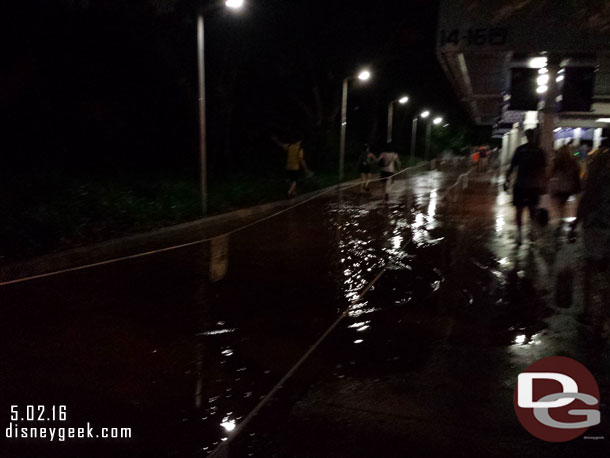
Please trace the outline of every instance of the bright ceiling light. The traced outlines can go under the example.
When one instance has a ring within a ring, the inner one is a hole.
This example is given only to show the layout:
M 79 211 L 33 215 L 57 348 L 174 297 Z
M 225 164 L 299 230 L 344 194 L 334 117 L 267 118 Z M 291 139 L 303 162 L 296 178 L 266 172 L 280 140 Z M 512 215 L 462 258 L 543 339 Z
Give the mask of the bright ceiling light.
M 547 58 L 545 57 L 536 57 L 530 59 L 528 64 L 530 68 L 539 68 L 537 69 L 543 68 L 547 66 Z
M 443 122 L 443 118 L 442 117 L 438 117 L 433 120 L 433 122 L 436 126 L 437 125 L 441 124 Z
M 563 75 L 559 75 L 556 79 L 557 82 L 559 83 L 563 81 L 564 81 L 565 77 Z
M 549 73 L 548 72 L 548 70 L 545 66 L 544 68 L 540 68 L 538 71 L 539 74 L 541 75 Z
M 600 118 L 596 120 L 596 122 L 605 123 L 610 123 L 610 118 Z
M 538 94 L 543 94 L 547 92 L 548 90 L 548 86 L 544 85 L 540 85 L 542 86 L 538 86 L 537 91 Z
M 405 96 L 401 98 L 400 97 L 399 102 L 401 104 L 405 104 L 409 101 L 409 97 Z
M 366 81 L 370 79 L 371 78 L 371 74 L 370 71 L 366 70 L 362 70 L 358 75 L 358 79 L 362 81 Z
M 539 86 L 547 85 L 550 79 L 548 74 L 543 74 L 545 75 L 541 75 L 537 78 L 537 82 Z
M 430 115 L 430 111 L 426 110 L 427 111 L 422 112 L 420 116 L 423 118 L 428 118 Z
M 244 0 L 226 0 L 225 4 L 226 6 L 227 7 L 233 9 L 240 9 L 244 4 Z
M 562 128 L 560 127 L 558 127 L 554 129 L 554 132 L 558 132 L 562 130 Z

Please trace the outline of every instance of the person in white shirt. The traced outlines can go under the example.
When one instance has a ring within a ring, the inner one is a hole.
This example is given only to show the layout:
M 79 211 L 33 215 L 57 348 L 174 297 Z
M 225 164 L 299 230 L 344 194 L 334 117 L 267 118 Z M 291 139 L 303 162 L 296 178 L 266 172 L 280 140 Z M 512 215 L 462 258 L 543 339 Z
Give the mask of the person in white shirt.
M 377 158 L 377 162 L 380 168 L 380 176 L 385 187 L 384 194 L 384 199 L 389 200 L 389 193 L 392 182 L 392 177 L 401 167 L 401 163 L 398 154 L 392 151 L 392 144 L 389 142 L 387 146 L 389 151 L 384 152 Z

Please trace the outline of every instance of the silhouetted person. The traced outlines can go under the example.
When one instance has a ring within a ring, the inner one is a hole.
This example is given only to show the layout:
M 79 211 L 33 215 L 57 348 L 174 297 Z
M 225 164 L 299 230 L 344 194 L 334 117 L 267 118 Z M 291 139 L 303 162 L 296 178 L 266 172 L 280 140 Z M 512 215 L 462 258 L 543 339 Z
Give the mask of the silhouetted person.
M 572 195 L 577 194 L 581 191 L 580 174 L 580 168 L 578 163 L 571 153 L 570 149 L 567 145 L 562 147 L 556 152 L 551 175 L 550 186 L 550 193 L 557 210 L 559 221 L 557 232 L 561 232 L 563 221 L 566 202 Z
M 609 272 L 610 254 L 610 142 L 607 138 L 590 164 L 585 179 L 585 188 L 578 208 L 577 217 L 572 226 L 572 236 L 578 224 L 582 223 L 583 231 L 583 241 L 585 256 L 585 264 L 583 289 L 584 297 L 585 314 L 588 319 L 596 318 L 593 323 L 600 327 L 605 334 L 608 330 L 607 310 L 592 310 L 592 293 L 596 292 L 602 296 L 600 303 L 607 308 L 610 297 L 610 277 Z M 602 284 L 600 288 L 592 288 L 592 281 L 602 273 Z
M 375 157 L 371 151 L 369 146 L 367 143 L 359 157 L 358 164 L 358 168 L 361 178 L 361 182 L 360 191 L 369 191 L 369 183 L 371 179 L 372 171 L 372 165 L 375 160 Z
M 389 198 L 389 193 L 392 183 L 392 177 L 396 172 L 396 165 L 400 171 L 401 163 L 398 154 L 392 151 L 393 147 L 392 143 L 387 143 L 388 151 L 381 153 L 377 161 L 380 168 L 380 174 L 384 188 L 384 198 L 387 202 Z
M 304 151 L 302 147 L 302 141 L 298 140 L 291 143 L 283 143 L 275 137 L 272 137 L 273 141 L 286 151 L 287 154 L 285 167 L 290 184 L 288 192 L 288 197 L 293 197 L 296 193 L 296 185 L 302 171 L 308 172 L 308 168 L 304 158 Z
M 531 129 L 525 131 L 527 143 L 517 148 L 513 157 L 508 171 L 506 177 L 508 183 L 513 172 L 517 168 L 517 175 L 513 190 L 513 203 L 516 208 L 516 220 L 518 231 L 517 240 L 517 244 L 520 245 L 522 241 L 522 224 L 523 212 L 526 207 L 529 209 L 530 216 L 530 220 L 533 220 L 546 184 L 546 160 L 544 152 L 538 145 L 536 139 L 536 132 Z

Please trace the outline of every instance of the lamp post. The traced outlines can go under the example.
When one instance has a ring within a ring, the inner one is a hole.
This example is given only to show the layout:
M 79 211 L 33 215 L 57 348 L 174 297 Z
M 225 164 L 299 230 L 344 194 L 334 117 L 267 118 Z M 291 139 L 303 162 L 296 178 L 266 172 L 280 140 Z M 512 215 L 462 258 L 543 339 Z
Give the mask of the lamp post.
M 340 145 L 339 168 L 339 183 L 344 179 L 344 170 L 345 152 L 346 140 L 347 118 L 347 106 L 349 82 L 355 78 L 353 77 L 346 77 L 343 81 L 342 96 L 341 119 Z M 365 69 L 358 73 L 357 78 L 361 81 L 367 81 L 370 79 L 371 75 L 370 71 Z
M 397 103 L 404 105 L 409 101 L 409 97 L 403 95 L 403 97 L 390 101 L 388 105 L 387 126 L 387 143 L 391 143 L 393 135 L 393 126 L 394 104 Z
M 426 110 L 419 114 L 421 115 L 413 117 L 412 126 L 411 149 L 410 157 L 411 165 L 413 164 L 415 156 L 416 142 L 419 116 L 423 119 L 430 117 L 430 111 Z
M 435 117 L 430 123 L 430 119 L 427 124 L 426 141 L 425 157 L 426 161 L 429 159 L 430 148 L 431 142 L 431 134 L 432 126 L 433 124 L 438 126 L 439 125 L 443 122 L 443 118 L 441 117 Z
M 206 98 L 205 75 L 205 25 L 203 9 L 199 9 L 197 16 L 197 46 L 198 68 L 199 109 L 200 151 L 200 167 L 201 197 L 202 212 L 205 217 L 208 211 L 207 174 L 207 142 L 206 119 Z M 228 9 L 239 10 L 243 5 L 245 0 L 226 0 L 225 5 Z

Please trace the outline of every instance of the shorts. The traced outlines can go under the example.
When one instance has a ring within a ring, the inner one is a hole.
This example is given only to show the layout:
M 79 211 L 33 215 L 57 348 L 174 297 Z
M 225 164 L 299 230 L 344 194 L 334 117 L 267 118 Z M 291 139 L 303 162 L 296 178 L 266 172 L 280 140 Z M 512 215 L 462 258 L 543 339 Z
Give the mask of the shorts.
M 297 182 L 300 177 L 300 170 L 288 170 L 286 171 L 288 179 L 292 182 Z
M 569 193 L 564 193 L 561 192 L 557 193 L 553 193 L 551 197 L 556 201 L 562 204 L 565 204 L 571 196 L 573 194 Z
M 380 178 L 381 176 L 382 181 L 386 181 L 386 180 L 394 175 L 394 173 L 392 172 L 381 171 L 380 174 Z
M 513 205 L 517 207 L 537 207 L 540 201 L 541 191 L 536 188 L 515 188 L 513 196 Z

